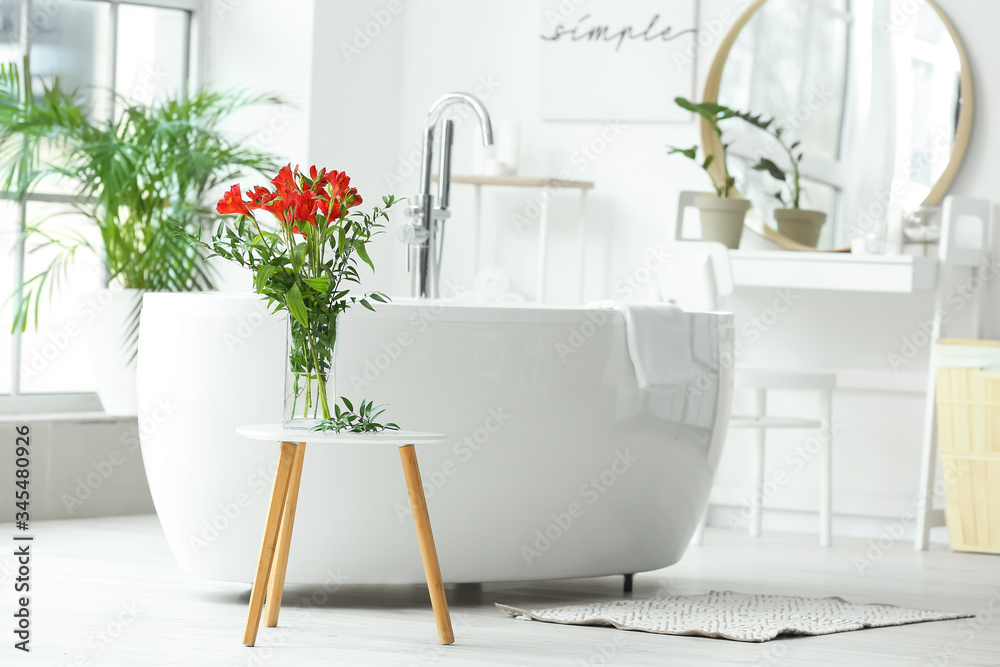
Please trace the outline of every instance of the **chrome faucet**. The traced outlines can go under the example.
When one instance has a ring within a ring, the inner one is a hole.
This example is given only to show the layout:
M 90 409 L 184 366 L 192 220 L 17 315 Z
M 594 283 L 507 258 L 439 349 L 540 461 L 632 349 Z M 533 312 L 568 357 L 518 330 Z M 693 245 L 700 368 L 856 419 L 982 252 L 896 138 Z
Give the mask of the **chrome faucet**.
M 407 245 L 406 270 L 413 273 L 412 282 L 413 296 L 419 298 L 438 298 L 440 274 L 444 237 L 444 222 L 450 215 L 449 207 L 451 174 L 451 152 L 455 122 L 449 119 L 441 120 L 445 110 L 452 105 L 468 104 L 478 116 L 484 146 L 493 145 L 491 120 L 488 113 L 480 100 L 473 95 L 455 92 L 444 95 L 431 106 L 425 120 L 423 136 L 419 192 L 411 205 L 406 208 L 406 215 L 413 219 L 400 225 L 397 238 Z M 438 175 L 438 190 L 436 203 L 430 193 L 431 179 L 431 167 L 435 130 L 440 120 L 441 124 Z

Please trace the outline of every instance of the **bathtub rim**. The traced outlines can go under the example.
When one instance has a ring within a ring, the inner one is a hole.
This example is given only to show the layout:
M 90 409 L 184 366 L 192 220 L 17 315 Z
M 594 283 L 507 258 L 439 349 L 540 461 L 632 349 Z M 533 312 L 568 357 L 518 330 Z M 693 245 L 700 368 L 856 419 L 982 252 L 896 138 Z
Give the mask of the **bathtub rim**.
M 556 324 L 576 325 L 594 321 L 594 313 L 617 313 L 616 324 L 625 324 L 621 311 L 605 306 L 591 306 L 514 302 L 492 303 L 474 303 L 438 300 L 418 300 L 407 297 L 393 297 L 389 304 L 379 304 L 374 312 L 357 305 L 342 316 L 356 320 L 411 322 L 415 321 L 459 323 Z M 171 310 L 190 314 L 227 316 L 236 315 L 247 316 L 247 303 L 257 303 L 260 314 L 284 317 L 284 312 L 270 313 L 265 300 L 254 292 L 231 292 L 204 291 L 200 292 L 148 292 L 143 295 L 143 304 L 149 303 L 158 309 Z M 733 315 L 730 311 L 705 310 L 684 310 L 691 317 L 693 326 L 720 329 L 734 328 Z

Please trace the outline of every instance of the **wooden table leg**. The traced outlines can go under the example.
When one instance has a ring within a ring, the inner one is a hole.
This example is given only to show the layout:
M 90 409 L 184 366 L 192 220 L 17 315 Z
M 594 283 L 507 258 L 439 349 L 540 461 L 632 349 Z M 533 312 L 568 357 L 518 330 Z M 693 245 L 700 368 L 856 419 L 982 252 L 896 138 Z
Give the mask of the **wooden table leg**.
M 295 456 L 291 471 L 289 484 L 285 499 L 275 555 L 267 591 L 264 619 L 265 627 L 273 627 L 277 625 L 288 559 L 303 465 L 306 443 L 302 442 L 295 447 Z
M 441 644 L 454 644 L 454 635 L 445 594 L 437 555 L 414 447 L 410 445 L 400 446 L 400 453 L 414 521 L 436 623 Z
M 274 555 L 282 514 L 295 454 L 295 443 L 281 442 L 281 451 L 270 502 L 258 565 L 254 580 L 243 641 L 245 646 L 254 646 L 264 602 L 264 596 Z

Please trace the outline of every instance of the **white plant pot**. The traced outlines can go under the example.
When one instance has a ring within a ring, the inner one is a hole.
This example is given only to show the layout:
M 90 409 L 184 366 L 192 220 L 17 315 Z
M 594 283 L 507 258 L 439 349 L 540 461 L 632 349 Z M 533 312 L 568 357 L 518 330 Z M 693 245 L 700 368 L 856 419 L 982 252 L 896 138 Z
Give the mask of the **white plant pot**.
M 798 243 L 813 248 L 817 247 L 822 228 L 826 220 L 826 213 L 820 211 L 793 209 L 775 209 L 774 215 L 778 230 L 781 234 Z
M 134 310 L 142 294 L 138 289 L 107 289 L 93 295 L 95 318 L 86 329 L 85 336 L 97 392 L 105 412 L 110 415 L 121 416 L 137 416 L 136 367 L 134 358 L 135 346 L 127 340 Z
M 734 198 L 721 198 L 713 194 L 702 193 L 694 196 L 694 204 L 699 210 L 701 220 L 702 240 L 718 242 L 730 249 L 738 249 L 743 230 L 745 216 L 751 205 L 749 200 Z

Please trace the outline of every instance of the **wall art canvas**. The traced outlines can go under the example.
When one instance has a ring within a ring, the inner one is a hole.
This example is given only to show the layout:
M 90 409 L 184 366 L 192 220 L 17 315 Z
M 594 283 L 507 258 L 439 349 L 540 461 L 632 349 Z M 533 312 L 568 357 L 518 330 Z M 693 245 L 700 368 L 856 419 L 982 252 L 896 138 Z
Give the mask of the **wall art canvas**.
M 690 114 L 677 107 L 673 101 L 676 96 L 693 97 L 697 43 L 697 0 L 541 0 L 541 14 L 538 39 L 540 51 L 540 114 L 544 119 L 563 120 L 683 121 L 690 120 Z

